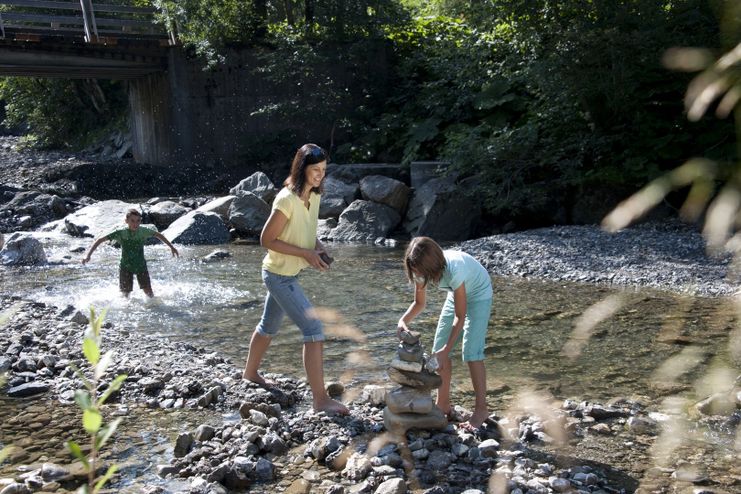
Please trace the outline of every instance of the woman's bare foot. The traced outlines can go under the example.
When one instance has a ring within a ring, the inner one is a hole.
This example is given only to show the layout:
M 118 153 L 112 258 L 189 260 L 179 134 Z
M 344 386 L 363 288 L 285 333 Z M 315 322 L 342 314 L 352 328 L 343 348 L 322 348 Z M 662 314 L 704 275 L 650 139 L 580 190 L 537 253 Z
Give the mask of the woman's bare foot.
M 324 412 L 331 415 L 349 415 L 349 409 L 343 404 L 333 399 L 326 397 L 326 398 L 315 400 L 313 406 L 315 411 L 320 412 Z
M 276 383 L 270 380 L 267 380 L 258 374 L 253 375 L 249 375 L 245 372 L 242 377 L 242 378 L 251 382 L 265 389 L 271 389 L 275 387 Z

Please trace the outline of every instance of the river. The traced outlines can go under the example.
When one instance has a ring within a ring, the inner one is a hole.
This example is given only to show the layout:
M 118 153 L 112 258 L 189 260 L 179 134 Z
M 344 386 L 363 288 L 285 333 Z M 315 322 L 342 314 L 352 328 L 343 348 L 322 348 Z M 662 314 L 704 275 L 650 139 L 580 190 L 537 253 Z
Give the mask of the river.
M 669 403 L 683 402 L 681 413 L 692 415 L 693 405 L 727 383 L 717 376 L 737 376 L 741 371 L 736 322 L 737 307 L 728 299 L 699 298 L 644 289 L 600 287 L 586 284 L 546 282 L 494 277 L 494 307 L 486 351 L 489 407 L 502 416 L 527 392 L 548 400 L 574 399 L 605 403 L 620 397 L 637 398 L 662 414 Z M 103 244 L 88 265 L 78 263 L 81 253 L 70 254 L 70 248 L 88 246 L 90 240 L 50 236 L 49 256 L 63 263 L 3 272 L 3 291 L 61 306 L 71 304 L 84 311 L 91 305 L 108 308 L 107 322 L 220 352 L 240 367 L 245 357 L 250 334 L 260 317 L 265 292 L 260 280 L 259 265 L 264 252 L 258 245 L 232 245 L 222 247 L 232 256 L 210 264 L 201 260 L 214 247 L 180 246 L 180 259 L 173 258 L 163 245 L 145 248 L 156 298 L 148 301 L 138 289 L 128 301 L 120 297 L 117 286 L 118 250 Z M 340 380 L 345 383 L 385 383 L 385 369 L 396 348 L 395 324 L 414 296 L 402 273 L 402 249 L 368 246 L 329 246 L 336 260 L 328 273 L 310 271 L 302 275 L 302 284 L 326 324 L 326 380 Z M 300 333 L 287 321 L 269 351 L 263 370 L 301 376 Z M 705 449 L 709 443 L 715 459 L 739 454 L 735 430 L 694 425 L 686 441 L 701 441 Z M 412 327 L 422 332 L 422 343 L 429 349 L 444 292 L 432 289 L 425 310 Z M 471 408 L 474 402 L 467 368 L 458 361 L 454 362 L 453 401 Z M 167 447 L 178 427 L 162 427 L 162 440 L 135 445 L 139 457 L 151 449 L 155 463 L 168 456 Z M 16 406 L 0 400 L 0 407 Z

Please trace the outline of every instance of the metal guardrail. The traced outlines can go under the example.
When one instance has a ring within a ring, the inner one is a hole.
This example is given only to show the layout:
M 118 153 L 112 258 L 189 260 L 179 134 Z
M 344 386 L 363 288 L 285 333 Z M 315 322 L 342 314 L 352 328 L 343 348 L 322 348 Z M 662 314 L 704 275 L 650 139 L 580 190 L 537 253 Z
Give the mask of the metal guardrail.
M 153 8 L 95 3 L 91 0 L 52 1 L 38 0 L 0 0 L 0 7 L 5 7 L 0 13 L 0 37 L 4 39 L 11 37 L 18 40 L 33 41 L 43 36 L 83 36 L 86 43 L 107 43 L 120 38 L 135 38 L 165 41 L 171 44 L 177 44 L 176 34 L 171 30 L 167 30 L 161 25 L 154 23 L 154 17 L 157 11 Z

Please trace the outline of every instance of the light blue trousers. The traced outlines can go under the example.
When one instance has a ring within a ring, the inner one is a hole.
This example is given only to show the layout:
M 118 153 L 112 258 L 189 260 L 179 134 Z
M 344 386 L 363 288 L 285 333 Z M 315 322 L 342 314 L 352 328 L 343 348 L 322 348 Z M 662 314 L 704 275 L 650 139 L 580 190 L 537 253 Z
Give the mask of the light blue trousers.
M 285 314 L 299 327 L 303 334 L 304 342 L 316 342 L 325 340 L 322 323 L 316 316 L 312 306 L 298 282 L 298 276 L 286 276 L 275 274 L 263 269 L 262 274 L 263 281 L 268 291 L 265 301 L 262 317 L 256 328 L 258 333 L 271 337 L 275 336 L 279 330 Z
M 487 333 L 492 304 L 492 298 L 466 302 L 467 309 L 463 329 L 454 344 L 462 340 L 462 360 L 467 362 L 484 360 L 485 339 Z M 453 295 L 449 294 L 444 304 L 440 314 L 433 345 L 433 353 L 437 352 L 446 345 L 450 336 L 455 315 L 455 309 Z

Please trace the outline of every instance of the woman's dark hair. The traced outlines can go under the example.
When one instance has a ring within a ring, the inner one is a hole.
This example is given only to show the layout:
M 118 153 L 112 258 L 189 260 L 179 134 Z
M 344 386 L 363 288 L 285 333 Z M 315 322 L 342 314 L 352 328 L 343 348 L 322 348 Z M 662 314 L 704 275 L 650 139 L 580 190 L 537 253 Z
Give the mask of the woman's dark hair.
M 284 185 L 297 195 L 301 195 L 305 181 L 305 170 L 307 166 L 316 164 L 324 161 L 328 161 L 328 154 L 324 149 L 312 143 L 308 143 L 299 148 L 293 159 L 289 176 L 284 180 Z M 320 194 L 323 192 L 323 183 L 318 187 L 311 188 L 313 192 Z

